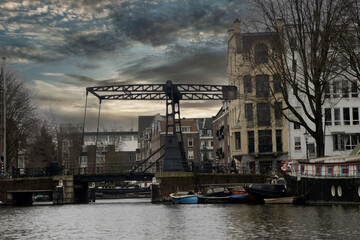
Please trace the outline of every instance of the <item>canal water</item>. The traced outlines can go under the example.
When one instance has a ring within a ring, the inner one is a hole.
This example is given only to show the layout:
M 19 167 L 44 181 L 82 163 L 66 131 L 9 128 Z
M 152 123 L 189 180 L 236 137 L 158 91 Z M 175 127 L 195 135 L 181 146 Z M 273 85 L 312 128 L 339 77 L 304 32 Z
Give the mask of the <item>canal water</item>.
M 239 204 L 235 205 L 217 204 L 176 205 L 170 204 L 152 204 L 149 199 L 120 199 L 118 200 L 99 200 L 95 203 L 80 205 L 41 205 L 26 207 L 0 206 L 0 239 L 151 239 L 285 239 L 360 239 L 360 206 L 305 206 L 283 205 L 257 205 Z

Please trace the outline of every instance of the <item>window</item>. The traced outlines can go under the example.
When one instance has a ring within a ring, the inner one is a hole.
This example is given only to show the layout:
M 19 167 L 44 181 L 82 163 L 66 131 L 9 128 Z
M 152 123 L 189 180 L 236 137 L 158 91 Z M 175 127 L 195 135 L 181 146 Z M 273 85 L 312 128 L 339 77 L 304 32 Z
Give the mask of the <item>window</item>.
M 316 174 L 315 172 L 316 176 L 321 176 L 321 172 L 322 168 L 321 166 L 316 166 Z
M 329 82 L 325 82 L 324 87 L 325 98 L 330 98 L 330 87 Z
M 314 157 L 316 156 L 315 151 L 315 144 L 313 143 L 308 143 L 308 147 L 307 145 L 309 157 Z
M 300 129 L 300 123 L 293 123 L 294 125 L 294 129 Z
M 240 132 L 235 132 L 235 148 L 236 150 L 240 150 L 241 148 L 241 139 Z
M 255 64 L 267 63 L 268 61 L 268 49 L 266 45 L 264 44 L 259 44 L 257 45 L 256 45 L 254 50 Z
M 275 115 L 275 119 L 277 120 L 281 120 L 282 118 L 282 102 L 275 102 L 274 105 Z
M 343 80 L 342 83 L 342 97 L 347 98 L 349 97 L 349 89 L 348 82 L 347 80 Z
M 356 165 L 355 169 L 356 167 L 356 176 L 360 176 L 360 165 Z
M 333 83 L 333 96 L 334 98 L 338 98 L 339 97 L 340 87 L 340 82 L 336 81 Z
M 270 104 L 268 103 L 257 103 L 257 120 L 258 126 L 270 126 L 271 121 L 270 116 Z
M 325 108 L 325 125 L 332 125 L 331 110 L 331 108 Z
M 282 152 L 282 130 L 276 130 L 276 151 L 278 152 Z
M 325 175 L 329 176 L 333 176 L 333 166 L 327 166 L 327 174 Z
M 350 125 L 350 113 L 349 108 L 343 108 L 343 117 L 344 125 Z
M 344 176 L 348 176 L 349 172 L 349 166 L 341 166 L 341 174 L 339 175 Z
M 201 141 L 201 146 L 207 146 L 207 141 Z
M 244 85 L 244 91 L 245 95 L 247 93 L 252 93 L 252 80 L 250 75 L 246 75 L 246 77 L 245 75 L 243 79 L 244 81 L 243 80 Z
M 289 41 L 289 44 L 292 51 L 295 51 L 297 48 L 297 42 L 296 38 L 292 37 L 291 37 Z
M 301 151 L 301 138 L 300 137 L 296 137 L 294 138 L 295 146 L 295 151 Z
M 255 77 L 256 85 L 256 97 L 269 97 L 269 76 L 267 75 L 258 75 Z
M 272 131 L 270 130 L 259 130 L 258 133 L 259 148 L 259 152 L 272 152 Z
M 360 143 L 360 133 L 357 133 L 353 134 L 333 134 L 333 143 L 334 151 L 339 150 L 351 150 L 355 148 L 358 143 Z
M 356 107 L 354 108 L 352 108 L 353 121 L 353 125 L 359 125 L 359 115 L 358 108 Z
M 190 137 L 188 139 L 188 147 L 193 147 L 193 139 L 194 138 Z
M 254 146 L 254 131 L 248 131 L 248 151 L 249 153 L 253 153 L 255 151 Z
M 194 151 L 190 150 L 188 152 L 188 159 L 194 159 Z
M 353 81 L 351 85 L 351 89 L 352 97 L 358 97 L 358 89 L 357 82 L 355 81 Z
M 80 159 L 80 163 L 87 163 L 87 156 L 81 156 Z
M 333 134 L 333 149 L 336 150 L 344 150 L 344 143 L 343 139 L 342 134 Z
M 334 111 L 334 125 L 341 125 L 340 109 L 341 108 L 335 108 Z
M 279 74 L 275 74 L 273 77 L 273 91 L 276 93 L 281 92 L 281 78 Z
M 191 130 L 192 129 L 188 126 L 185 126 L 181 128 L 182 132 L 190 132 Z
M 247 120 L 248 121 L 253 121 L 253 104 L 251 103 L 245 103 L 245 117 Z

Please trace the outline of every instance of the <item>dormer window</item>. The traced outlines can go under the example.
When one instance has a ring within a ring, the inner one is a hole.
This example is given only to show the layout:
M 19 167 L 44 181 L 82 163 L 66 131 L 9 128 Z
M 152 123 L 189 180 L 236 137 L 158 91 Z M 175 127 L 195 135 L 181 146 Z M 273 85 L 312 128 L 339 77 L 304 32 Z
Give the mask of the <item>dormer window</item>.
M 262 43 L 257 45 L 256 44 L 254 51 L 255 60 L 255 64 L 267 63 L 268 61 L 268 49 L 266 45 Z

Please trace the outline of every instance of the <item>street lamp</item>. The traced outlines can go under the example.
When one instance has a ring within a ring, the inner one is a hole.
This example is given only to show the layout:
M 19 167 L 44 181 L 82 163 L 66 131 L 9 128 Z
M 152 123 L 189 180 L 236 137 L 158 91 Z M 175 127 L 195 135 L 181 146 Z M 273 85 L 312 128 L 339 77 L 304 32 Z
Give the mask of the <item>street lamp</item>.
M 304 134 L 306 146 L 306 159 L 309 160 L 308 151 L 308 138 L 309 134 L 306 130 Z

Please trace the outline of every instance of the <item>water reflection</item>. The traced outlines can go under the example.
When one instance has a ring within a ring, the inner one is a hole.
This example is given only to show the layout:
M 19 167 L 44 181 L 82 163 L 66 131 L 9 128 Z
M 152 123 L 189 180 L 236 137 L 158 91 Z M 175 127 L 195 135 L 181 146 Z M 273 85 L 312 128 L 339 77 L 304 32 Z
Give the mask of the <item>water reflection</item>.
M 119 200 L 105 200 L 85 205 L 78 205 L 18 207 L 0 206 L 0 227 L 1 239 L 117 239 L 123 238 L 130 239 L 263 239 L 352 239 L 360 238 L 360 228 L 357 223 L 360 216 L 360 208 L 351 206 L 304 206 L 282 205 L 249 205 L 243 204 L 235 205 L 215 204 L 203 205 L 199 204 L 195 205 L 151 204 L 148 199 L 123 199 Z

